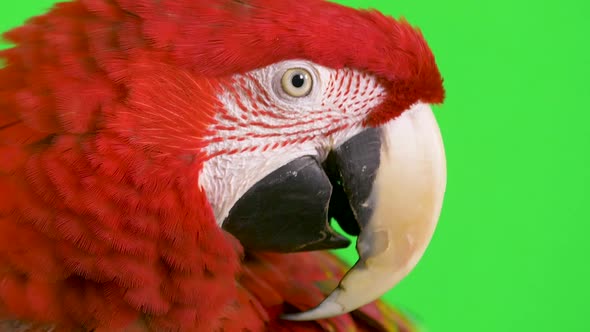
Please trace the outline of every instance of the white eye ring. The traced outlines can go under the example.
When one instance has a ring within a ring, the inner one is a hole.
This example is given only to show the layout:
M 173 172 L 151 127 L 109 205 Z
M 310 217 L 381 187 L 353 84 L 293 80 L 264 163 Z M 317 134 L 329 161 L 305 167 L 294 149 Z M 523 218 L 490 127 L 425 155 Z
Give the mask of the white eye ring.
M 287 94 L 292 97 L 298 97 L 296 98 L 307 96 L 311 91 L 313 87 L 313 77 L 309 71 L 303 68 L 293 68 L 286 70 L 281 79 L 281 86 L 283 90 Z

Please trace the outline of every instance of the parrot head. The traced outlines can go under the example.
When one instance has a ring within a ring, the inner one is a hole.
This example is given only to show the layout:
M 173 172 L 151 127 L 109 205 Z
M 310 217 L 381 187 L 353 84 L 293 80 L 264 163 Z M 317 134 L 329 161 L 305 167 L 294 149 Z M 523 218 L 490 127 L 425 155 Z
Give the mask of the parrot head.
M 207 121 L 208 133 L 203 136 L 203 161 L 198 183 L 206 193 L 218 225 L 239 239 L 246 249 L 287 252 L 341 248 L 348 245 L 348 240 L 335 232 L 329 224 L 334 217 L 345 231 L 358 236 L 357 249 L 360 259 L 323 303 L 309 312 L 284 316 L 294 320 L 318 319 L 349 312 L 377 298 L 408 274 L 421 257 L 433 233 L 441 210 L 446 180 L 445 158 L 440 132 L 429 105 L 441 103 L 444 98 L 442 79 L 432 54 L 421 33 L 403 20 L 397 21 L 376 11 L 361 11 L 318 0 L 293 0 L 285 1 L 251 0 L 223 2 L 228 7 L 204 10 L 202 5 L 195 5 L 193 14 L 185 6 L 190 22 L 178 41 L 160 39 L 160 34 L 153 35 L 155 42 L 173 48 L 178 62 L 205 74 L 227 78 L 215 88 L 217 110 Z
M 420 32 L 403 20 L 397 20 L 373 10 L 358 10 L 321 0 L 95 1 L 63 5 L 48 22 L 63 28 L 51 31 L 85 31 L 84 58 L 92 58 L 78 67 L 76 48 L 63 46 L 46 52 L 63 52 L 53 57 L 46 81 L 30 80 L 25 84 L 54 84 L 58 111 L 77 97 L 79 113 L 73 121 L 70 112 L 61 111 L 55 122 L 26 121 L 41 132 L 61 132 L 80 135 L 78 139 L 61 139 L 64 146 L 97 136 L 95 143 L 82 144 L 81 151 L 97 151 L 85 161 L 104 171 L 117 159 L 108 176 L 118 183 L 129 177 L 130 194 L 117 192 L 127 203 L 135 192 L 153 192 L 152 200 L 132 200 L 124 212 L 131 216 L 140 204 L 159 204 L 158 217 L 172 221 L 162 231 L 170 242 L 194 231 L 202 246 L 213 252 L 218 242 L 210 241 L 204 226 L 190 226 L 193 221 L 174 225 L 175 220 L 195 218 L 200 225 L 210 224 L 236 238 L 246 250 L 286 253 L 347 247 L 350 241 L 336 232 L 329 223 L 334 218 L 347 233 L 358 236 L 356 247 L 360 258 L 326 299 L 311 311 L 284 315 L 288 320 L 310 320 L 344 314 L 371 302 L 402 280 L 419 261 L 433 234 L 441 210 L 446 182 L 446 166 L 442 139 L 430 105 L 443 103 L 445 92 L 435 58 Z M 71 262 L 72 271 L 89 278 L 99 269 L 101 281 L 108 269 Z M 165 195 L 168 184 L 182 178 L 184 195 Z M 68 84 L 81 79 L 89 71 L 82 66 L 92 66 L 93 78 L 70 90 Z M 89 180 L 93 176 L 77 161 L 69 163 Z M 93 199 L 83 200 L 79 194 L 75 204 L 86 204 L 85 210 L 99 204 Z M 17 42 L 30 32 L 22 30 L 7 36 Z M 108 196 L 115 189 L 92 190 L 94 199 L 100 192 Z M 8 64 L 17 64 L 17 54 L 7 53 Z M 61 174 L 57 166 L 48 176 L 52 181 Z M 181 259 L 169 260 L 167 265 L 182 266 Z M 125 251 L 120 238 L 113 250 Z M 54 38 L 55 43 L 68 43 L 67 38 Z M 198 211 L 187 214 L 177 206 Z M 99 160 L 98 154 L 116 157 Z M 71 204 L 64 193 L 63 204 Z

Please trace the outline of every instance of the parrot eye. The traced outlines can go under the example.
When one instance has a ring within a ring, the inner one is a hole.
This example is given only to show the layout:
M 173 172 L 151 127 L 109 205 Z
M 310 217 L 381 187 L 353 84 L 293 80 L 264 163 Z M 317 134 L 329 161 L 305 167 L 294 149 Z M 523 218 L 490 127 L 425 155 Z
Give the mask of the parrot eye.
M 294 68 L 292 69 L 288 69 L 283 75 L 281 79 L 281 85 L 284 92 L 293 97 L 302 97 L 306 96 L 311 92 L 313 84 L 312 76 L 308 70 L 301 68 Z

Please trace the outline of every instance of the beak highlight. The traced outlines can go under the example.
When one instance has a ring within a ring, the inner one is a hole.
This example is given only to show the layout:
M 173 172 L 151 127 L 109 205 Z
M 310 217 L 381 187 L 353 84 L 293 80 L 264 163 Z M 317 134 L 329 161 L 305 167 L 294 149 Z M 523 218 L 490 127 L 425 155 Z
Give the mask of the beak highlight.
M 374 203 L 372 213 L 368 220 L 360 224 L 360 232 L 356 246 L 360 259 L 344 277 L 336 289 L 318 306 L 306 312 L 283 315 L 283 319 L 300 321 L 322 319 L 350 312 L 378 298 L 398 283 L 413 269 L 424 253 L 432 237 L 439 218 L 446 186 L 446 162 L 441 134 L 432 110 L 425 104 L 417 104 L 411 109 L 381 127 L 380 162 L 371 191 L 370 196 Z

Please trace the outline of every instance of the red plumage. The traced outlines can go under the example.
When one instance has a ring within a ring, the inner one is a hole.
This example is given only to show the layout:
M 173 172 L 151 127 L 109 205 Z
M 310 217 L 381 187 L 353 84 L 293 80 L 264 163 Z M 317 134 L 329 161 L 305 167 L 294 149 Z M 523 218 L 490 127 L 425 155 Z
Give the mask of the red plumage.
M 324 262 L 341 274 L 343 268 L 325 254 L 272 255 L 250 256 L 241 264 L 241 247 L 216 225 L 208 200 L 198 184 L 202 164 L 207 158 L 202 140 L 221 105 L 214 96 L 227 77 L 285 59 L 304 58 L 332 68 L 350 67 L 376 74 L 394 94 L 366 120 L 373 125 L 394 117 L 416 101 L 441 102 L 444 94 L 436 64 L 420 33 L 402 21 L 397 21 L 373 11 L 359 11 L 319 0 L 215 0 L 209 1 L 83 0 L 57 5 L 49 14 L 33 18 L 4 37 L 18 46 L 1 52 L 7 66 L 0 70 L 0 286 L 0 315 L 42 324 L 58 322 L 65 331 L 73 327 L 112 329 L 126 327 L 212 331 L 224 327 L 231 332 L 244 325 L 252 330 L 271 325 L 273 331 L 328 330 L 327 324 L 378 324 L 368 317 L 380 316 L 373 305 L 358 313 L 316 323 L 291 323 L 276 319 L 286 307 L 308 308 L 318 303 L 324 295 L 313 283 L 326 278 L 326 271 L 317 267 Z

